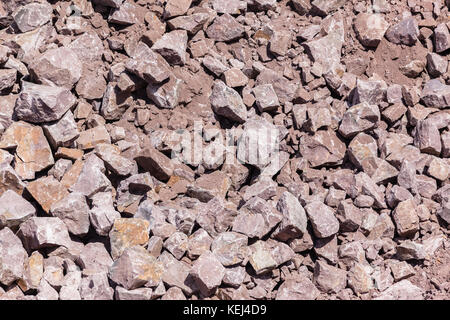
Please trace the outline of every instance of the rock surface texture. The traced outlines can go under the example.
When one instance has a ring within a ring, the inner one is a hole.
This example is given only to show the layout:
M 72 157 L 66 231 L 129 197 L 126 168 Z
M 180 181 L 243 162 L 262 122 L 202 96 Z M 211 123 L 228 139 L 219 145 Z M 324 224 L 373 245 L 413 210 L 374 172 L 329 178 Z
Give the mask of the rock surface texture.
M 16 0 L 0 1 L 0 300 L 240 300 L 319 300 L 450 299 L 450 0 Z

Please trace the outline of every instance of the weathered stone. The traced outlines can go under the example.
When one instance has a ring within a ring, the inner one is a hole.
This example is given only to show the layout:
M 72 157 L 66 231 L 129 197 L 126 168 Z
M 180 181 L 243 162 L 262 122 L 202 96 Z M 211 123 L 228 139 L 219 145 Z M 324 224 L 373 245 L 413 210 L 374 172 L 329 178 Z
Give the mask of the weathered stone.
M 217 41 L 230 41 L 235 40 L 243 35 L 244 31 L 244 27 L 233 18 L 230 14 L 226 13 L 216 18 L 211 25 L 207 28 L 206 33 L 208 37 Z
M 51 206 L 68 195 L 67 189 L 58 181 L 52 177 L 44 177 L 33 181 L 29 183 L 26 189 L 41 206 L 45 212 L 49 213 Z
M 227 175 L 220 171 L 215 171 L 212 173 L 206 174 L 197 179 L 193 185 L 188 186 L 187 194 L 191 196 L 198 199 L 203 202 L 207 202 L 216 197 L 224 199 L 227 193 L 230 186 L 230 180 Z
M 128 290 L 122 287 L 118 286 L 117 286 L 115 290 L 115 299 L 120 300 L 131 300 L 135 301 L 140 300 L 151 300 L 153 297 L 153 290 L 150 288 L 141 288 L 130 290 Z
M 356 86 L 354 90 L 353 99 L 352 101 L 353 105 L 359 104 L 366 101 L 369 105 L 377 105 L 384 100 L 387 88 L 386 84 L 383 80 L 379 80 L 371 79 L 367 80 L 357 79 Z
M 215 113 L 236 122 L 242 123 L 247 120 L 247 110 L 240 96 L 236 91 L 231 88 L 227 87 L 222 81 L 217 81 L 214 85 L 210 98 L 211 104 Z
M 359 133 L 350 143 L 347 151 L 351 162 L 356 166 L 360 168 L 363 168 L 365 160 L 370 158 L 377 157 L 378 151 L 376 140 L 367 134 L 363 133 Z
M 358 229 L 362 222 L 362 213 L 353 203 L 350 198 L 346 200 L 341 201 L 337 209 L 337 213 L 338 213 L 337 217 L 340 222 L 340 228 L 342 231 L 353 232 Z M 372 201 L 373 204 L 373 198 Z
M 0 69 L 0 93 L 5 92 L 13 87 L 16 81 L 17 77 L 17 70 L 13 69 Z
M 314 268 L 314 283 L 317 287 L 317 288 L 323 292 L 330 293 L 337 293 L 341 290 L 345 288 L 347 284 L 347 271 L 331 266 L 324 262 L 320 261 L 316 261 Z
M 127 247 L 116 261 L 111 265 L 109 272 L 109 276 L 111 280 L 129 290 L 135 289 L 147 285 L 152 285 L 156 286 L 161 280 L 164 269 L 162 263 L 157 261 L 147 250 L 140 246 L 134 246 L 130 247 Z
M 366 47 L 376 48 L 382 39 L 389 25 L 380 14 L 359 13 L 356 17 L 353 25 L 359 41 Z
M 113 262 L 112 258 L 106 249 L 104 244 L 100 242 L 90 242 L 84 247 L 77 260 L 77 261 L 83 269 L 100 272 L 108 272 Z
M 244 86 L 248 83 L 249 79 L 248 78 L 240 69 L 236 68 L 231 68 L 229 69 L 223 73 L 223 77 L 226 84 L 228 86 L 232 88 L 236 87 L 240 87 Z
M 2 163 L 0 166 L 0 195 L 2 195 L 5 191 L 10 190 L 15 192 L 20 195 L 21 195 L 26 186 L 22 181 L 15 170 L 7 163 Z
M 355 294 L 363 294 L 369 292 L 373 287 L 373 281 L 370 275 L 372 270 L 371 267 L 361 263 L 357 263 L 348 271 L 348 286 L 354 290 Z
M 164 18 L 168 19 L 169 18 L 186 14 L 186 13 L 191 5 L 192 1 L 193 0 L 168 0 L 164 8 Z
M 41 249 L 42 248 L 60 246 L 70 246 L 70 239 L 67 227 L 62 220 L 56 217 L 32 217 L 21 224 L 18 234 L 27 250 Z
M 156 41 L 151 49 L 160 54 L 172 65 L 184 65 L 186 62 L 186 52 L 188 37 L 186 30 L 176 30 L 169 33 L 164 34 L 160 39 Z
M 300 140 L 300 152 L 302 156 L 308 160 L 312 167 L 318 167 L 324 165 L 338 165 L 342 163 L 345 155 L 345 145 L 336 135 L 332 130 L 319 130 L 312 136 L 308 136 L 304 135 Z
M 416 210 L 416 206 L 413 199 L 409 199 L 399 203 L 393 213 L 393 218 L 395 222 L 397 229 L 398 234 L 404 237 L 414 235 L 419 229 L 419 221 Z
M 389 28 L 386 33 L 386 38 L 391 42 L 398 44 L 402 44 L 410 46 L 414 45 L 417 42 L 419 34 L 418 23 L 414 17 L 408 17 L 397 24 Z
M 255 87 L 252 92 L 255 96 L 256 102 L 258 109 L 261 113 L 263 112 L 272 111 L 276 110 L 280 104 L 277 96 L 271 84 L 262 85 Z
M 374 300 L 423 300 L 424 291 L 420 288 L 414 285 L 408 280 L 403 280 L 398 282 L 387 289 L 377 296 Z
M 36 209 L 26 200 L 19 195 L 13 190 L 6 190 L 0 197 L 0 226 L 2 227 L 15 228 L 32 216 L 36 215 Z
M 274 232 L 274 236 L 278 239 L 284 242 L 288 240 L 301 237 L 306 232 L 307 222 L 307 218 L 304 210 L 300 203 L 295 196 L 288 192 L 284 192 L 278 201 L 277 205 L 277 209 L 283 214 L 283 218 L 278 226 Z
M 418 147 L 421 152 L 429 153 L 435 155 L 439 155 L 441 152 L 442 146 L 439 132 L 436 126 L 432 121 L 426 120 L 420 120 L 417 125 L 415 130 L 414 141 L 414 145 Z
M 151 49 L 144 43 L 140 42 L 136 47 L 134 51 L 131 59 L 127 61 L 126 66 L 127 70 L 135 74 L 144 80 L 151 83 L 160 83 L 164 81 L 169 78 L 170 74 L 170 67 L 164 58 L 160 55 L 155 52 Z
M 264 241 L 258 241 L 251 246 L 252 253 L 249 258 L 249 262 L 256 273 L 257 274 L 263 274 L 275 268 L 276 268 L 277 264 L 268 246 Z
M 24 264 L 27 258 L 27 254 L 23 247 L 21 241 L 7 226 L 0 231 L 0 283 L 3 285 L 8 286 L 14 282 L 22 277 L 24 270 Z
M 380 119 L 380 112 L 377 105 L 371 105 L 366 102 L 361 103 L 351 107 L 345 112 L 341 123 L 339 127 L 339 133 L 348 138 L 353 136 L 360 132 L 362 132 L 374 128 Z
M 116 146 L 108 144 L 97 144 L 95 148 L 95 152 L 98 157 L 104 161 L 106 167 L 117 175 L 124 176 L 135 174 L 138 172 L 137 165 L 134 161 L 124 157 L 120 154 L 120 150 Z
M 314 233 L 318 238 L 325 238 L 331 236 L 335 234 L 339 231 L 339 222 L 335 216 L 333 210 L 329 207 L 322 203 L 317 201 L 314 201 L 305 206 L 305 210 L 312 225 Z
M 15 23 L 21 32 L 26 32 L 31 31 L 45 24 L 50 21 L 52 14 L 53 9 L 51 5 L 47 3 L 30 3 L 20 8 L 15 12 L 13 17 Z
M 90 154 L 85 160 L 79 173 L 74 182 L 69 189 L 72 192 L 77 192 L 82 194 L 87 197 L 91 197 L 97 193 L 106 191 L 111 188 L 111 183 L 108 178 L 104 175 L 105 167 L 103 161 L 94 154 Z
M 63 47 L 52 49 L 47 51 L 35 60 L 32 63 L 29 67 L 30 72 L 33 78 L 40 83 L 46 85 L 66 88 L 70 90 L 78 81 L 81 77 L 82 71 L 82 64 L 74 50 Z
M 271 38 L 269 42 L 269 48 L 270 52 L 276 56 L 284 56 L 288 53 L 287 52 L 290 47 L 292 38 L 290 34 L 286 32 L 280 31 L 275 31 Z
M 38 123 L 49 122 L 58 120 L 76 103 L 76 99 L 70 91 L 64 88 L 56 87 L 52 87 L 44 85 L 40 85 L 24 82 L 22 85 L 22 90 L 16 102 L 15 110 L 16 114 L 19 119 L 34 123 Z
M 83 150 L 95 148 L 96 144 L 105 143 L 111 144 L 111 138 L 105 126 L 101 125 L 90 129 L 80 132 L 79 136 L 76 141 L 77 146 Z
M 414 268 L 406 262 L 402 261 L 403 262 L 399 262 L 391 264 L 390 267 L 391 270 L 395 281 L 397 282 L 410 277 L 414 275 L 415 273 Z
M 434 40 L 435 48 L 436 52 L 440 53 L 443 52 L 449 48 L 450 48 L 450 33 L 446 24 L 442 23 L 439 23 L 434 30 Z
M 225 13 L 232 14 L 237 14 L 237 13 L 245 11 L 247 8 L 247 3 L 246 1 L 238 0 L 232 0 L 224 2 L 225 1 L 217 0 L 212 0 L 211 3 L 212 7 L 217 13 L 221 14 Z
M 38 288 L 44 273 L 44 258 L 38 251 L 34 251 L 28 258 L 24 263 L 24 269 L 22 277 L 18 282 L 18 284 L 23 291 L 27 291 L 31 289 L 36 289 Z
M 329 1 L 323 0 L 315 0 L 311 2 L 312 7 L 311 11 L 321 16 L 327 16 L 327 15 L 341 7 L 345 2 L 345 0 L 333 0 Z
M 287 279 L 279 288 L 275 299 L 278 300 L 315 300 L 319 296 L 320 292 L 315 286 L 310 279 L 304 276 L 299 276 L 301 277 L 291 279 Z
M 0 141 L 0 148 L 10 149 L 11 148 L 16 148 L 15 165 L 15 169 L 18 175 L 24 179 L 34 179 L 35 173 L 43 170 L 54 164 L 54 161 L 50 147 L 44 135 L 42 128 L 19 121 L 11 125 L 3 134 Z
M 77 236 L 83 236 L 87 234 L 89 230 L 90 225 L 89 216 L 89 208 L 86 202 L 85 196 L 81 194 L 77 193 L 71 193 L 66 196 L 57 202 L 53 203 L 50 208 L 50 214 L 61 219 L 66 225 L 70 233 Z
M 147 95 L 158 107 L 167 109 L 171 109 L 175 108 L 178 104 L 180 98 L 182 87 L 183 81 L 175 77 L 170 77 L 169 81 L 163 84 L 158 85 L 148 84 L 146 91 Z
M 426 258 L 426 254 L 423 245 L 410 240 L 408 240 L 401 242 L 396 248 L 396 257 L 400 260 L 422 260 Z
M 188 246 L 188 238 L 186 234 L 181 232 L 176 232 L 171 235 L 168 238 L 164 243 L 164 248 L 168 250 L 173 256 L 179 260 L 182 258 L 187 250 Z
M 202 294 L 206 296 L 209 296 L 215 292 L 216 288 L 220 285 L 225 274 L 225 269 L 217 258 L 212 252 L 206 251 L 195 261 L 190 272 L 190 274 L 193 278 Z
M 121 256 L 125 249 L 138 245 L 146 245 L 149 239 L 149 235 L 150 223 L 146 220 L 134 218 L 120 218 L 115 220 L 112 228 L 109 234 L 110 241 L 111 245 L 111 257 L 115 260 Z
M 120 7 L 113 10 L 108 18 L 108 22 L 111 23 L 121 25 L 132 25 L 138 23 L 142 20 L 142 13 L 140 7 L 131 2 L 124 2 Z
M 246 248 L 248 240 L 247 236 L 234 232 L 225 232 L 220 234 L 212 241 L 211 246 L 211 251 L 223 265 L 227 267 L 239 264 L 246 258 Z
M 187 255 L 192 259 L 196 258 L 206 251 L 209 251 L 213 240 L 212 238 L 204 229 L 200 228 L 189 236 L 188 240 L 187 251 Z
M 174 166 L 170 159 L 162 153 L 157 150 L 153 148 L 145 148 L 134 158 L 137 163 L 140 166 L 158 179 L 163 181 L 167 181 L 173 174 Z
M 100 113 L 105 120 L 119 120 L 132 103 L 132 99 L 128 91 L 122 92 L 119 87 L 109 83 L 103 96 L 101 110 L 100 108 Z
M 52 147 L 56 149 L 59 147 L 70 147 L 73 143 L 79 136 L 79 131 L 77 126 L 73 115 L 71 111 L 68 111 L 61 119 L 54 123 L 43 126 L 44 132 Z
M 80 295 L 83 300 L 113 300 L 114 290 L 110 287 L 108 277 L 106 272 L 92 272 L 84 275 L 81 281 L 80 287 L 79 289 Z
M 422 91 L 421 99 L 426 106 L 432 108 L 440 108 L 442 109 L 450 106 L 450 86 L 444 84 L 438 79 L 434 79 L 427 81 Z

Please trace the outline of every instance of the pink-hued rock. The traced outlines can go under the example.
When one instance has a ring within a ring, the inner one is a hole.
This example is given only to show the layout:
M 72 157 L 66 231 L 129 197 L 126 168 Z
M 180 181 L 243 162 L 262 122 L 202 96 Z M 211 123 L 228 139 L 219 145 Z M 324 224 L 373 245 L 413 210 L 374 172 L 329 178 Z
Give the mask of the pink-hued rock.
M 15 111 L 19 119 L 29 122 L 38 123 L 49 122 L 59 120 L 76 102 L 75 96 L 67 89 L 59 87 L 54 87 L 29 83 L 23 83 L 23 87 L 15 106 Z
M 194 279 L 199 288 L 200 292 L 206 296 L 210 296 L 222 282 L 222 280 L 225 274 L 225 269 L 215 255 L 211 252 L 207 251 L 200 256 L 195 262 L 192 267 L 190 274 Z
M 14 282 L 22 277 L 24 270 L 24 264 L 27 257 L 27 254 L 19 238 L 7 227 L 4 227 L 0 232 L 0 267 L 0 283 L 3 285 L 8 286 Z

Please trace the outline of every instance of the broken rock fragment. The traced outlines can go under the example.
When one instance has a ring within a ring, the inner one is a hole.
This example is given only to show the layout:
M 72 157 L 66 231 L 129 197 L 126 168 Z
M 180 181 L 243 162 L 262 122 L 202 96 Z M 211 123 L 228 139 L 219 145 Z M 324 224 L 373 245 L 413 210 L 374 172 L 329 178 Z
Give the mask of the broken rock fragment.
M 66 88 L 70 90 L 78 81 L 81 77 L 82 71 L 82 63 L 79 59 L 74 50 L 63 47 L 52 49 L 47 51 L 31 63 L 29 69 L 33 77 L 40 83 L 47 85 Z
M 236 122 L 242 123 L 247 120 L 247 109 L 244 104 L 240 95 L 233 89 L 227 86 L 221 81 L 217 81 L 214 85 L 211 95 L 210 100 L 212 106 L 215 113 Z
M 31 31 L 47 23 L 51 18 L 53 9 L 51 5 L 47 3 L 30 3 L 17 10 L 13 17 L 15 23 L 21 32 L 26 32 Z
M 160 39 L 156 41 L 152 47 L 152 49 L 160 54 L 172 65 L 184 65 L 186 61 L 186 52 L 188 37 L 187 32 L 183 30 L 176 30 L 162 36 Z
M 1 257 L 0 262 L 0 283 L 3 285 L 8 286 L 14 282 L 22 277 L 24 270 L 24 264 L 27 258 L 27 254 L 19 238 L 7 227 L 4 227 L 0 232 L 0 253 Z
M 414 45 L 417 42 L 419 33 L 418 25 L 416 20 L 414 17 L 410 17 L 403 20 L 397 24 L 389 28 L 386 33 L 386 38 L 391 42 L 398 44 L 402 44 L 410 46 Z
M 18 232 L 18 235 L 22 240 L 26 249 L 31 250 L 48 247 L 63 246 L 69 246 L 71 241 L 69 235 L 67 227 L 62 220 L 56 217 L 33 217 L 22 223 Z
M 115 220 L 112 228 L 109 234 L 110 241 L 111 245 L 111 255 L 114 260 L 120 257 L 126 248 L 132 247 L 136 245 L 143 245 L 147 243 L 149 239 L 149 233 L 150 223 L 146 220 L 134 218 L 121 218 Z
M 52 204 L 50 208 L 50 213 L 51 215 L 59 218 L 66 224 L 69 231 L 71 233 L 78 236 L 83 236 L 87 234 L 89 230 L 90 225 L 89 218 L 89 208 L 86 202 L 85 196 L 81 194 L 75 193 L 71 193 L 57 202 Z
M 111 280 L 129 290 L 132 290 L 143 286 L 147 284 L 149 285 L 156 286 L 161 279 L 164 270 L 161 262 L 159 262 L 144 248 L 140 246 L 133 246 L 125 249 L 118 259 L 111 265 L 109 272 L 109 276 Z
M 202 294 L 206 296 L 209 296 L 215 292 L 216 288 L 220 285 L 225 274 L 225 269 L 215 255 L 209 251 L 206 251 L 196 260 L 191 269 L 190 274 L 193 278 L 199 289 Z
M 226 13 L 216 18 L 211 25 L 207 28 L 206 32 L 209 38 L 213 39 L 217 41 L 228 41 L 235 40 L 243 35 L 244 31 L 244 27 L 233 18 L 230 14 Z
M 22 120 L 34 123 L 38 123 L 49 122 L 58 120 L 76 103 L 76 99 L 70 91 L 64 88 L 58 87 L 53 87 L 23 82 L 23 87 L 15 106 L 15 112 L 18 118 Z
M 373 48 L 374 47 L 376 48 L 383 37 L 389 25 L 380 14 L 375 14 L 361 13 L 357 15 L 354 24 L 354 28 L 357 34 L 359 40 L 364 46 Z
M 25 221 L 30 217 L 36 215 L 36 209 L 29 202 L 12 190 L 8 190 L 0 196 L 0 226 L 3 227 L 14 228 L 18 227 L 21 223 Z
M 339 231 L 339 222 L 336 217 L 332 209 L 319 201 L 315 201 L 308 204 L 305 208 L 306 212 L 313 227 L 314 233 L 317 237 L 322 238 L 326 238 L 335 234 Z

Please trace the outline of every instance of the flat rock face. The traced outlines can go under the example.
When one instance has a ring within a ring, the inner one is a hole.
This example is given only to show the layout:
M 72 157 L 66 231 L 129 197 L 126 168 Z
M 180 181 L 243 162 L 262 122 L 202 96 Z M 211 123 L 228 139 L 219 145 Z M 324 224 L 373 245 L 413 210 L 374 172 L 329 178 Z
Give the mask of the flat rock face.
M 342 300 L 405 299 L 449 300 L 450 157 L 450 24 L 448 20 L 450 1 L 384 0 L 358 1 L 332 0 L 138 0 L 0 0 L 0 300 Z
M 14 21 L 21 32 L 26 32 L 31 31 L 41 26 L 50 21 L 52 14 L 52 6 L 47 3 L 30 3 L 18 9 L 15 13 L 13 17 Z

